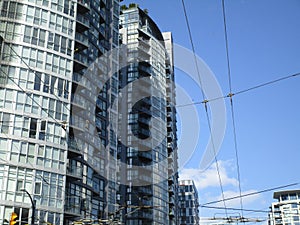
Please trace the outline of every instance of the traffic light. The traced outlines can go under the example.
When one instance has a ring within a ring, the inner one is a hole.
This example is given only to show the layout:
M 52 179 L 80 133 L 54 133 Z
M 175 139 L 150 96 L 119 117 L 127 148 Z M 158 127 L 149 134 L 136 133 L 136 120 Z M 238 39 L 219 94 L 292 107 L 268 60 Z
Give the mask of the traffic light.
M 17 220 L 18 215 L 14 212 L 12 212 L 9 223 L 9 225 L 13 225 L 17 223 L 16 218 Z

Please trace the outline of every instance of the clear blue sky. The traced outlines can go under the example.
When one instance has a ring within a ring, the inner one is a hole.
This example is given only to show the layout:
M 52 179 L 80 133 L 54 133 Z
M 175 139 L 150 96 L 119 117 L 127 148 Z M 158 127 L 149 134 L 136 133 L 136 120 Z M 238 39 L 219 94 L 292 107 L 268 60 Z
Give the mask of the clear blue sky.
M 234 107 L 242 192 L 257 191 L 300 181 L 300 76 L 264 87 L 234 97 Z M 233 92 L 241 90 L 286 76 L 300 72 L 300 0 L 225 0 L 232 85 Z M 186 0 L 185 2 L 197 55 L 204 60 L 216 76 L 224 94 L 229 92 L 221 0 Z M 130 1 L 126 0 L 121 3 L 127 4 L 133 2 L 138 3 L 142 9 L 147 8 L 150 15 L 162 31 L 169 31 L 173 33 L 174 42 L 187 48 L 191 48 L 182 6 L 181 0 L 142 0 Z M 201 128 L 199 143 L 192 158 L 186 166 L 185 177 L 190 173 L 191 177 L 198 182 L 200 200 L 200 204 L 218 199 L 221 194 L 219 186 L 212 181 L 217 172 L 213 167 L 203 173 L 197 172 L 202 155 L 208 140 L 207 120 L 203 112 L 203 106 L 199 104 L 199 117 Z M 229 195 L 238 194 L 237 173 L 232 124 L 229 105 L 226 99 L 227 121 L 226 134 L 218 156 L 224 182 L 224 191 Z M 267 210 L 272 201 L 273 192 L 269 192 L 245 200 L 244 209 L 260 209 Z M 189 80 L 178 70 L 175 81 L 186 90 L 194 101 L 201 101 L 202 97 L 199 89 L 193 87 Z M 220 216 L 224 216 L 224 211 L 202 210 L 200 215 L 206 217 Z M 266 217 L 266 214 L 244 213 L 245 217 Z M 233 203 L 228 206 L 239 207 L 238 204 Z M 192 128 L 184 132 L 194 132 Z M 290 189 L 300 189 L 299 185 Z M 179 149 L 182 154 L 185 149 Z

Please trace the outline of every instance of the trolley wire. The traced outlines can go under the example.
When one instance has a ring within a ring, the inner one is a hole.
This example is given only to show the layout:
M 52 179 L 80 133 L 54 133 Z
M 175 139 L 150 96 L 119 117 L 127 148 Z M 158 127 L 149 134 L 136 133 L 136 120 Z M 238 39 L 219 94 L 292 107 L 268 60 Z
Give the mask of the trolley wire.
M 224 99 L 232 97 L 249 92 L 266 86 L 269 86 L 287 79 L 294 78 L 300 76 L 300 73 L 296 73 L 289 75 L 272 80 L 267 82 L 256 85 L 251 87 L 234 92 L 232 92 L 226 95 L 210 99 L 206 99 L 202 101 L 199 101 L 186 104 L 176 105 L 176 107 L 185 107 L 194 105 L 205 104 L 214 101 L 222 99 Z
M 242 195 L 241 182 L 240 169 L 239 158 L 237 141 L 236 126 L 233 99 L 231 94 L 232 92 L 232 85 L 231 70 L 230 63 L 229 50 L 228 35 L 227 28 L 226 15 L 225 4 L 225 0 L 222 0 L 222 12 L 224 28 L 224 33 L 226 52 L 226 56 L 228 75 L 228 79 L 230 95 L 230 102 L 231 114 L 233 130 L 234 145 L 237 169 L 237 175 L 239 192 L 240 197 Z M 243 212 L 243 200 L 244 199 L 240 198 L 240 207 L 241 215 L 242 219 L 244 217 Z
M 184 0 L 181 0 L 185 18 L 186 24 L 188 30 L 189 38 L 191 45 L 195 63 L 197 74 L 201 87 L 203 87 L 202 81 L 197 61 L 196 53 L 192 35 L 191 28 L 190 26 L 186 8 Z M 222 196 L 223 200 L 225 198 L 224 193 L 222 181 L 220 171 L 219 165 L 218 161 L 212 133 L 212 130 L 211 123 L 208 111 L 207 102 L 203 105 L 205 106 L 206 117 L 208 122 L 208 126 L 210 133 L 211 140 L 215 158 L 214 156 L 217 171 L 218 175 L 218 178 L 220 186 Z M 205 94 L 202 88 L 201 89 L 201 90 L 203 101 L 206 99 Z M 227 214 L 226 203 L 227 202 L 223 201 L 226 216 L 228 216 Z
M 264 213 L 268 213 L 271 211 L 264 210 L 248 209 L 243 209 L 243 211 L 252 212 Z M 220 210 L 224 210 L 224 208 L 223 207 L 209 206 L 200 206 L 203 208 L 215 209 Z M 227 211 L 228 210 L 240 211 L 242 209 L 238 208 L 235 208 L 227 207 Z
M 252 192 L 245 194 L 232 197 L 224 199 L 225 200 L 223 201 L 228 201 L 232 200 L 243 197 L 242 198 L 246 197 L 263 193 L 272 191 L 289 187 L 299 185 L 300 183 L 300 182 L 295 182 L 297 183 L 293 183 L 285 185 L 275 187 L 266 189 L 259 191 Z M 217 201 L 213 201 L 202 204 L 199 206 L 201 207 L 213 204 L 218 203 L 222 201 L 224 200 L 216 200 Z

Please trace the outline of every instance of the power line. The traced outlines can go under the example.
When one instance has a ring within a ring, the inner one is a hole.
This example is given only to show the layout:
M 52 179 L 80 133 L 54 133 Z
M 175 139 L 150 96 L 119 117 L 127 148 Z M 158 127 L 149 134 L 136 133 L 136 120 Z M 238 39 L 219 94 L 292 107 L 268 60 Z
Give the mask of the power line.
M 212 99 L 209 99 L 201 101 L 190 103 L 188 104 L 176 105 L 176 107 L 184 107 L 194 105 L 202 104 L 206 104 L 206 103 L 222 99 L 233 97 L 237 95 L 241 94 L 266 86 L 268 86 L 281 81 L 299 76 L 300 76 L 300 73 L 296 73 L 294 74 L 288 75 L 271 81 L 259 84 L 260 85 L 253 86 L 249 88 L 238 91 L 234 93 L 230 93 L 226 95 L 217 97 Z
M 188 31 L 190 41 L 193 53 L 197 74 L 201 87 L 203 87 L 203 86 L 198 65 L 197 60 L 194 44 L 192 36 L 191 28 L 190 26 L 186 8 L 184 0 L 181 0 L 182 4 L 185 18 L 186 24 Z M 214 152 L 216 167 L 217 170 L 220 187 L 223 199 L 225 198 L 224 193 L 221 176 L 220 173 L 219 164 L 217 159 L 215 145 L 214 146 L 214 141 L 212 133 L 211 122 L 209 117 L 208 110 L 206 102 L 205 105 L 206 116 L 208 123 L 210 134 L 211 139 Z M 201 89 L 201 90 L 203 101 L 206 99 L 205 94 L 202 88 Z M 226 215 L 227 216 L 226 204 L 224 200 L 223 202 L 224 206 Z
M 6 40 L 2 37 L 4 44 L 5 42 L 7 43 L 6 46 L 8 46 L 11 50 L 23 63 L 28 69 L 30 71 L 33 73 L 34 73 L 35 77 L 37 77 L 41 83 L 45 85 L 45 83 L 41 78 L 39 75 L 38 77 L 36 73 L 37 71 L 31 68 L 23 58 L 23 57 L 20 56 Z M 52 93 L 51 94 L 55 96 L 57 100 L 62 101 L 54 92 Z M 64 108 L 65 107 L 70 113 L 70 109 L 64 104 L 62 104 Z
M 36 104 L 45 112 L 46 112 L 49 117 L 53 119 L 56 123 L 61 124 L 62 124 L 63 121 L 59 121 L 47 112 L 47 110 L 42 107 L 30 94 L 31 93 L 28 93 L 19 85 L 10 77 L 9 76 L 6 72 L 1 69 L 0 70 L 1 72 L 2 70 L 2 73 L 6 75 L 8 78 L 9 79 L 23 92 Z M 66 129 L 62 126 L 62 127 L 64 130 Z
M 238 186 L 239 190 L 239 195 L 241 196 L 242 194 L 241 184 L 240 171 L 239 158 L 237 140 L 236 127 L 235 122 L 235 118 L 233 100 L 232 96 L 230 93 L 230 97 L 231 115 L 233 128 L 234 144 L 236 161 L 237 169 Z M 226 49 L 226 58 L 227 64 L 228 76 L 229 88 L 231 94 L 232 92 L 232 83 L 231 74 L 230 61 L 229 52 L 228 35 L 227 28 L 226 15 L 225 4 L 225 0 L 222 0 L 223 23 L 224 25 L 224 33 Z M 243 202 L 242 197 L 240 197 L 240 209 L 242 217 L 244 216 L 243 213 Z
M 267 213 L 271 212 L 269 211 L 263 210 L 247 209 L 243 209 L 243 211 L 252 212 Z M 224 208 L 222 207 L 204 206 L 201 206 L 199 207 L 213 209 L 224 210 Z M 238 208 L 235 208 L 227 207 L 227 210 L 234 210 L 239 211 L 242 209 Z
M 253 195 L 261 194 L 261 193 L 273 191 L 275 190 L 284 188 L 298 185 L 300 184 L 299 182 L 295 183 L 294 183 L 286 185 L 276 187 L 262 190 L 260 191 L 253 192 L 239 196 L 236 196 L 224 199 L 225 200 L 223 201 L 227 201 L 235 199 L 242 197 L 247 197 Z M 213 201 L 211 202 L 205 203 L 199 206 L 201 207 L 212 204 L 218 203 L 222 201 L 224 200 L 216 200 L 217 201 Z

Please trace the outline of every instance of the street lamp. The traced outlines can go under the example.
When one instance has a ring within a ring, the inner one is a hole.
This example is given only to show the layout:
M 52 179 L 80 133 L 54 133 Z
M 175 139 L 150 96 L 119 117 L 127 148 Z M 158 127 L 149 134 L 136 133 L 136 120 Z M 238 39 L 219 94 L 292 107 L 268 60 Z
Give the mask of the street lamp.
M 30 199 L 32 206 L 31 222 L 31 225 L 34 225 L 35 216 L 36 200 L 33 200 L 29 192 L 25 189 L 20 189 L 20 191 L 22 191 L 26 193 Z

